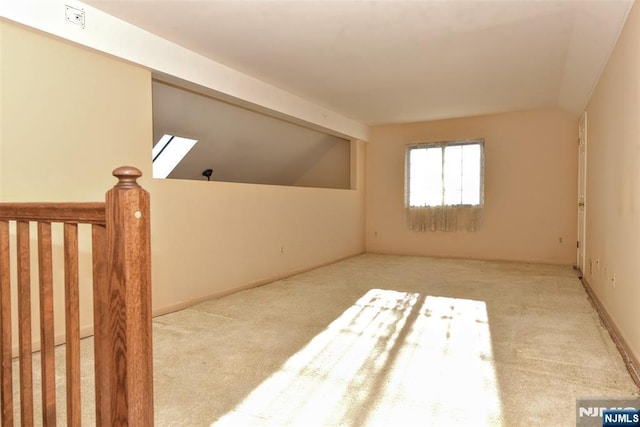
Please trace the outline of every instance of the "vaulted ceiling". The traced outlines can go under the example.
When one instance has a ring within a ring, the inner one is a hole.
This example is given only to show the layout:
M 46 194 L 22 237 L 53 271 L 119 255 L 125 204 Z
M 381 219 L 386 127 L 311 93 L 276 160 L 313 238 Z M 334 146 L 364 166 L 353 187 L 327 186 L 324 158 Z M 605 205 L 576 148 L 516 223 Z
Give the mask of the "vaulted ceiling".
M 557 106 L 577 114 L 583 109 L 616 40 L 633 0 L 531 0 L 357 1 L 300 1 L 238 0 L 199 1 L 84 0 L 88 4 L 212 59 L 365 124 L 397 123 Z

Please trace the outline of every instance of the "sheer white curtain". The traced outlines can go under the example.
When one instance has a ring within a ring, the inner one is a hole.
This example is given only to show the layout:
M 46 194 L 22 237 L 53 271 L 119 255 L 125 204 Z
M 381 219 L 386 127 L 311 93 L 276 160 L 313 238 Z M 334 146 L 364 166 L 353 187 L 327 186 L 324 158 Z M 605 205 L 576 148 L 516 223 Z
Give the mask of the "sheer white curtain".
M 446 142 L 412 145 L 407 148 L 407 158 L 406 199 L 405 203 L 408 228 L 417 231 L 454 231 L 459 230 L 476 231 L 482 222 L 484 191 L 484 170 L 483 139 L 459 142 Z

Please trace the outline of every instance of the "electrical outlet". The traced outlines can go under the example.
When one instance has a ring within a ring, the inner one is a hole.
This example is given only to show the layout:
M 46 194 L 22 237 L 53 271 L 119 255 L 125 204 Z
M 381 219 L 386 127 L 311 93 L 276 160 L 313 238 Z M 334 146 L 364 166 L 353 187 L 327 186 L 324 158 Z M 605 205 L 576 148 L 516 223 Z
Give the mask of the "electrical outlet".
M 77 25 L 84 29 L 85 27 L 85 14 L 84 10 L 75 8 L 69 5 L 65 5 L 65 17 L 66 21 Z

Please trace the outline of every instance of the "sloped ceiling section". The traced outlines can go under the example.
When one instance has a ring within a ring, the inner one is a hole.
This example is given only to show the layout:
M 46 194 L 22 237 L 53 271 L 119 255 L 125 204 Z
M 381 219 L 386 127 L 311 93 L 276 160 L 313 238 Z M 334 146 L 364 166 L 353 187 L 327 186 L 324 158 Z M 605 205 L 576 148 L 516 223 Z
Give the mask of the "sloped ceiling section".
M 633 0 L 560 0 L 354 1 L 173 1 L 169 2 L 88 0 L 95 7 L 212 59 L 366 124 L 397 123 L 558 106 L 577 114 L 582 110 L 616 40 Z
M 165 134 L 196 139 L 197 143 L 167 178 L 206 180 L 202 173 L 206 169 L 214 170 L 211 179 L 217 181 L 349 189 L 350 185 L 350 141 L 309 129 L 156 81 L 153 85 L 153 106 L 154 144 Z

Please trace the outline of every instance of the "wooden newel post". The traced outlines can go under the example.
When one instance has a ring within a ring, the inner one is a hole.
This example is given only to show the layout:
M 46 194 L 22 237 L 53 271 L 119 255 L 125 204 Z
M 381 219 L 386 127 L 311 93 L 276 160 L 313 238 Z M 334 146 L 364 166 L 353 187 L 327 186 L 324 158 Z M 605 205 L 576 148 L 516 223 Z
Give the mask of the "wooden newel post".
M 96 358 L 102 358 L 95 367 L 103 372 L 96 372 L 96 391 L 103 403 L 97 402 L 98 425 L 143 427 L 153 425 L 153 361 L 152 357 L 150 215 L 149 194 L 135 182 L 142 174 L 138 169 L 131 167 L 120 167 L 112 172 L 119 181 L 106 195 L 106 243 L 107 261 L 105 269 L 106 283 L 100 284 L 106 288 L 95 292 L 103 306 L 98 310 L 104 319 L 96 327 Z

